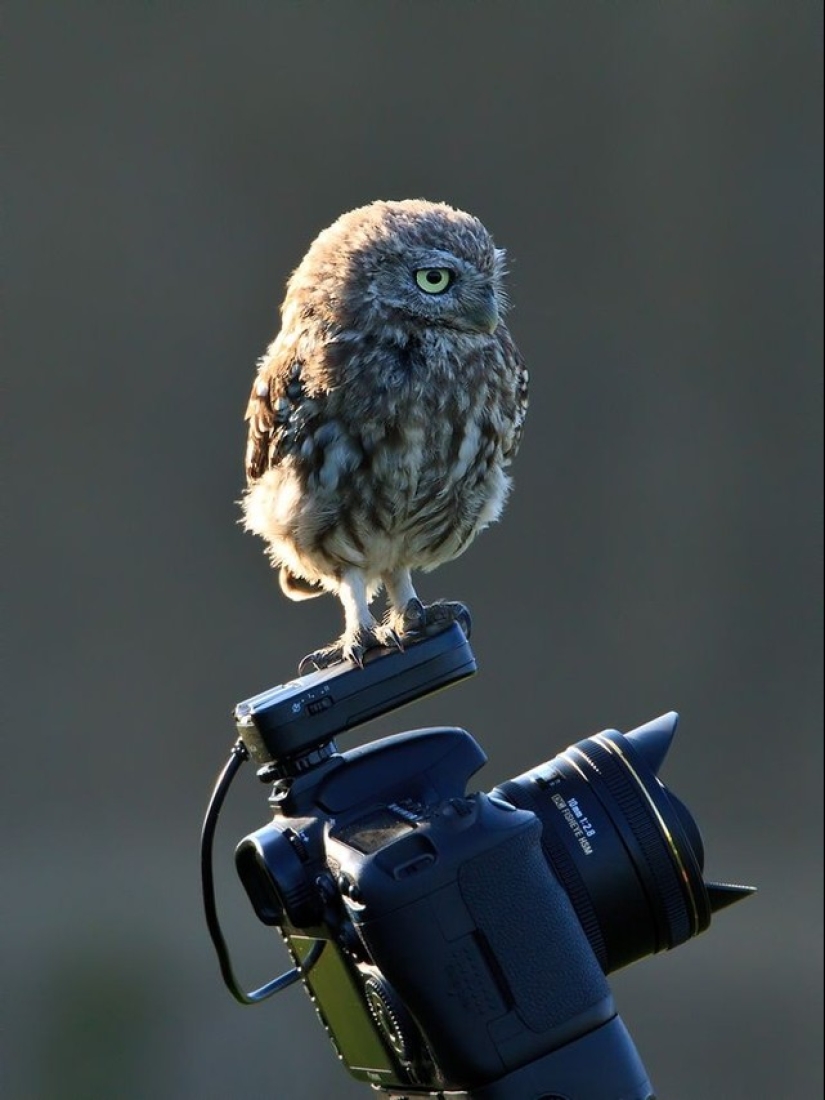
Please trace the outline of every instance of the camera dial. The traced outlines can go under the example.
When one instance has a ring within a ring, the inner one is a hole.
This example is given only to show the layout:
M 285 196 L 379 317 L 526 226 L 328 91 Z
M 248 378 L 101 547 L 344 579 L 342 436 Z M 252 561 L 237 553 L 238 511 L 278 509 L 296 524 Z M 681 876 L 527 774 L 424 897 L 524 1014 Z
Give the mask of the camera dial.
M 410 1015 L 403 1003 L 381 973 L 376 971 L 368 976 L 364 984 L 365 996 L 370 1013 L 395 1054 L 405 1064 L 413 1064 L 417 1056 L 421 1044 L 420 1036 Z

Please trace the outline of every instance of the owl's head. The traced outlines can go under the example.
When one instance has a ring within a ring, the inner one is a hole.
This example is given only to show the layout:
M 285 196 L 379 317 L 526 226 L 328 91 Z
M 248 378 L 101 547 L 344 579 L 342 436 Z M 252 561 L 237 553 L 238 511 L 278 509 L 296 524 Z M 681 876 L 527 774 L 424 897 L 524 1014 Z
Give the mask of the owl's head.
M 289 283 L 284 309 L 284 321 L 296 309 L 323 322 L 327 330 L 368 332 L 382 339 L 403 339 L 409 334 L 431 326 L 484 337 L 494 332 L 507 303 L 502 283 L 505 271 L 504 251 L 496 248 L 488 231 L 476 217 L 445 204 L 419 200 L 377 201 L 344 214 L 316 238 Z

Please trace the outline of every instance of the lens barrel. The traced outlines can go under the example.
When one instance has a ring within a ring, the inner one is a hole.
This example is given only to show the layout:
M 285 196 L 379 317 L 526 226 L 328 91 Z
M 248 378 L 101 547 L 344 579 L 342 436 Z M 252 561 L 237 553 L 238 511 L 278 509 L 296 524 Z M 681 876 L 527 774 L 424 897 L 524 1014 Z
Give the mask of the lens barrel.
M 636 960 L 678 945 L 707 929 L 713 911 L 751 892 L 747 887 L 708 886 L 703 880 L 704 852 L 700 832 L 689 810 L 656 777 L 675 732 L 678 716 L 672 712 L 626 735 L 611 729 L 574 744 L 553 759 L 498 787 L 495 792 L 519 807 L 533 811 L 543 824 L 542 845 L 546 859 L 567 893 L 604 973 L 612 972 Z

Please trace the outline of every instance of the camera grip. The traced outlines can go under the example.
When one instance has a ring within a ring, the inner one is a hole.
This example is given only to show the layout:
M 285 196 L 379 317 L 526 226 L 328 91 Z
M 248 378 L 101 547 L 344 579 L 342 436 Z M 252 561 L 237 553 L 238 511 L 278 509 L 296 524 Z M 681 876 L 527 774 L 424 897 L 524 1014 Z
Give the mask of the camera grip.
M 484 938 L 506 983 L 520 1016 L 532 1031 L 542 1033 L 569 1022 L 610 996 L 609 986 L 587 940 L 566 893 L 549 871 L 539 843 L 541 827 L 538 822 L 496 847 L 469 860 L 459 869 L 458 886 L 479 934 Z
M 499 1079 L 455 1096 L 453 1100 L 656 1100 L 647 1072 L 621 1018 L 615 1015 L 610 1021 L 569 1044 L 514 1071 Z
M 541 825 L 535 816 L 480 794 L 474 796 L 475 818 L 465 829 L 457 817 L 450 828 L 432 830 L 433 841 L 440 834 L 433 881 L 425 873 L 404 879 L 408 904 L 386 904 L 401 891 L 400 881 L 385 886 L 371 873 L 360 875 L 361 899 L 356 925 L 374 961 L 415 1016 L 448 1082 L 465 1088 L 496 1079 L 601 1027 L 616 1015 L 609 987 L 568 899 L 548 867 L 540 846 Z

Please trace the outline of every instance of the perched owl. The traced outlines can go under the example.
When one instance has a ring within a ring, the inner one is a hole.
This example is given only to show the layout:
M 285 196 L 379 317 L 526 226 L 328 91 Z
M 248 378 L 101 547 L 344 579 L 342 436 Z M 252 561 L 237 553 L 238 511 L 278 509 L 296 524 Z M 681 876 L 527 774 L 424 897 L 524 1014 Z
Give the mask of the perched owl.
M 505 324 L 504 255 L 478 219 L 441 202 L 380 200 L 346 213 L 318 235 L 288 283 L 279 333 L 260 362 L 247 410 L 246 490 L 241 502 L 244 526 L 264 539 L 284 593 L 296 601 L 330 591 L 344 604 L 345 629 L 341 639 L 303 659 L 301 671 L 348 659 L 360 663 L 367 648 L 399 644 L 468 617 L 463 604 L 441 602 L 425 607 L 416 596 L 410 572 L 432 569 L 462 553 L 481 530 L 499 517 L 511 484 L 507 470 L 518 448 L 527 406 L 527 370 Z M 388 609 L 380 625 L 370 611 L 371 600 L 383 586 Z

